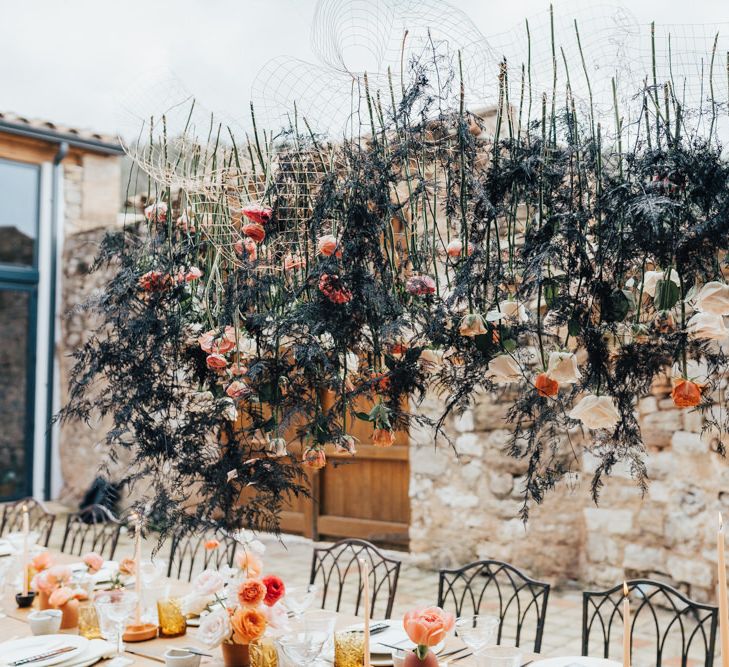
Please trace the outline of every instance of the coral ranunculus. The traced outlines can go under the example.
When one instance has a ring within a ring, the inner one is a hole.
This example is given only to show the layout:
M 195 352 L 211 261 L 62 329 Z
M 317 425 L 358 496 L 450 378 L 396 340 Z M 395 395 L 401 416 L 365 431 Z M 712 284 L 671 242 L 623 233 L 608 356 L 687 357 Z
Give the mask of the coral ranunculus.
M 405 614 L 403 621 L 403 627 L 410 640 L 419 646 L 433 647 L 445 640 L 449 632 L 453 629 L 455 622 L 454 616 L 440 608 L 435 606 L 410 611 Z
M 250 222 L 243 225 L 242 230 L 241 230 L 245 236 L 249 238 L 256 243 L 261 243 L 265 238 L 266 234 L 263 226 L 257 223 Z
M 233 638 L 236 643 L 247 644 L 259 639 L 264 633 L 266 629 L 267 623 L 265 615 L 257 609 L 252 607 L 240 607 L 235 610 L 230 620 L 233 631 Z
M 703 385 L 683 378 L 674 379 L 671 396 L 675 405 L 680 408 L 693 407 L 697 406 L 701 402 Z
M 249 606 L 253 607 L 261 603 L 264 599 L 267 593 L 267 587 L 258 579 L 249 578 L 242 582 L 238 589 L 237 596 L 240 603 L 245 606 Z
M 257 224 L 264 225 L 271 220 L 273 212 L 271 208 L 258 205 L 259 204 L 248 204 L 242 208 L 242 214 L 248 219 Z
M 395 440 L 395 434 L 392 430 L 383 428 L 377 428 L 373 430 L 372 440 L 372 444 L 379 447 L 389 447 L 393 445 Z
M 270 575 L 263 578 L 262 582 L 265 586 L 267 591 L 263 601 L 265 605 L 272 606 L 282 598 L 285 593 L 285 586 L 283 581 L 278 576 Z
M 551 397 L 557 395 L 559 391 L 559 383 L 549 377 L 547 373 L 544 372 L 537 375 L 535 381 L 535 385 L 538 395 L 542 397 Z

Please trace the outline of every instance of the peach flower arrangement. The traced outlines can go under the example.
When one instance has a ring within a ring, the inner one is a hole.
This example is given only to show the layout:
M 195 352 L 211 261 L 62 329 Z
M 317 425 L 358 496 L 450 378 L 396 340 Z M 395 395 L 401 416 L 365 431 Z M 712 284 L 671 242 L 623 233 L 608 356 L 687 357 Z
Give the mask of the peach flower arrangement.
M 455 624 L 455 617 L 439 607 L 435 606 L 408 611 L 404 616 L 403 625 L 405 631 L 409 638 L 416 646 L 412 654 L 408 655 L 405 661 L 405 667 L 437 667 L 438 661 L 431 649 L 444 641 L 453 629 Z

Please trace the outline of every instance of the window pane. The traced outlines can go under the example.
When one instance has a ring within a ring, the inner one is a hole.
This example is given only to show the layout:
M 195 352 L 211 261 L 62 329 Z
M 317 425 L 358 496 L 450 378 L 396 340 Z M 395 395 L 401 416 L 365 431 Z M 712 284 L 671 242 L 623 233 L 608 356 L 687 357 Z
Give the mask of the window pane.
M 30 266 L 34 265 L 34 252 L 37 235 L 39 170 L 37 166 L 0 160 L 0 263 L 13 265 Z
M 0 288 L 0 340 L 17 342 L 0 346 L 0 499 L 20 496 L 25 494 L 26 447 L 30 440 L 30 435 L 27 431 L 27 419 L 33 406 L 28 406 L 28 371 L 27 342 L 29 334 L 30 292 Z

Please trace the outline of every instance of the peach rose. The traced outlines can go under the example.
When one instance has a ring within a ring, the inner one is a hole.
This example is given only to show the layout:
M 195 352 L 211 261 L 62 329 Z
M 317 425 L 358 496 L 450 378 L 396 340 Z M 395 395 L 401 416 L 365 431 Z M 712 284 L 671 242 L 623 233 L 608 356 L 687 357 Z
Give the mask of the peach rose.
M 48 602 L 52 607 L 62 607 L 74 597 L 74 591 L 68 587 L 62 586 L 51 593 Z
M 266 585 L 257 579 L 249 578 L 242 582 L 239 587 L 237 594 L 239 602 L 245 606 L 253 607 L 259 605 L 264 599 L 267 593 Z
M 45 570 L 50 567 L 52 561 L 50 552 L 44 551 L 37 555 L 32 559 L 30 564 L 33 569 L 37 572 L 41 572 Z
M 433 647 L 445 640 L 455 623 L 455 617 L 439 607 L 434 606 L 421 609 L 416 609 L 406 613 L 403 620 L 403 627 L 410 640 L 420 647 Z
M 218 370 L 225 369 L 228 363 L 224 356 L 217 353 L 207 355 L 206 362 L 207 367 L 214 370 Z
M 318 239 L 317 248 L 318 253 L 324 256 L 330 257 L 336 254 L 337 257 L 341 257 L 342 253 L 338 246 L 339 246 L 338 242 L 335 236 L 331 235 L 323 235 Z
M 393 431 L 389 429 L 377 428 L 373 430 L 372 440 L 372 444 L 381 447 L 388 447 L 392 446 L 395 440 L 395 435 Z
M 236 643 L 247 644 L 260 638 L 264 633 L 266 629 L 267 623 L 265 615 L 258 609 L 250 607 L 240 607 L 235 610 L 230 620 L 233 630 L 233 638 Z
M 219 331 L 215 330 L 211 330 L 204 333 L 198 338 L 198 342 L 202 350 L 209 353 L 224 354 L 232 350 L 235 346 L 235 339 L 230 337 L 226 328 L 225 332 L 221 335 Z
M 310 447 L 305 449 L 302 458 L 303 465 L 315 470 L 321 469 L 326 466 L 326 456 L 324 450 Z
M 263 566 L 261 559 L 255 554 L 250 551 L 245 550 L 236 554 L 236 563 L 241 570 L 249 577 L 254 578 L 260 576 Z
M 134 559 L 126 557 L 122 559 L 119 564 L 119 573 L 127 575 L 135 575 L 136 564 Z
M 49 579 L 47 570 L 34 575 L 30 583 L 30 587 L 31 589 L 41 593 L 50 594 L 55 588 L 55 584 Z
M 91 573 L 96 573 L 103 567 L 104 561 L 103 557 L 98 554 L 94 552 L 90 552 L 83 557 L 83 561 L 86 566 Z
M 217 549 L 220 545 L 220 541 L 216 539 L 210 539 L 205 542 L 204 547 L 206 550 L 211 551 Z

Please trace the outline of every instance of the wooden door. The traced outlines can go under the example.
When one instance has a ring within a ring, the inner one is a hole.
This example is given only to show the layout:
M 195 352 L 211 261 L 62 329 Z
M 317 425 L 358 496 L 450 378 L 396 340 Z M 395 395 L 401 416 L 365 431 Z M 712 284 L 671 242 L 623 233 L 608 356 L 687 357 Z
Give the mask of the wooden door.
M 308 473 L 313 498 L 295 498 L 281 516 L 281 531 L 298 533 L 314 539 L 338 539 L 346 537 L 357 537 L 385 545 L 407 547 L 410 515 L 409 492 L 409 438 L 407 432 L 397 432 L 394 445 L 384 448 L 369 444 L 373 428 L 370 424 L 358 420 L 349 430 L 358 440 L 357 455 L 339 454 L 328 448 L 327 453 L 328 464 L 323 470 Z

